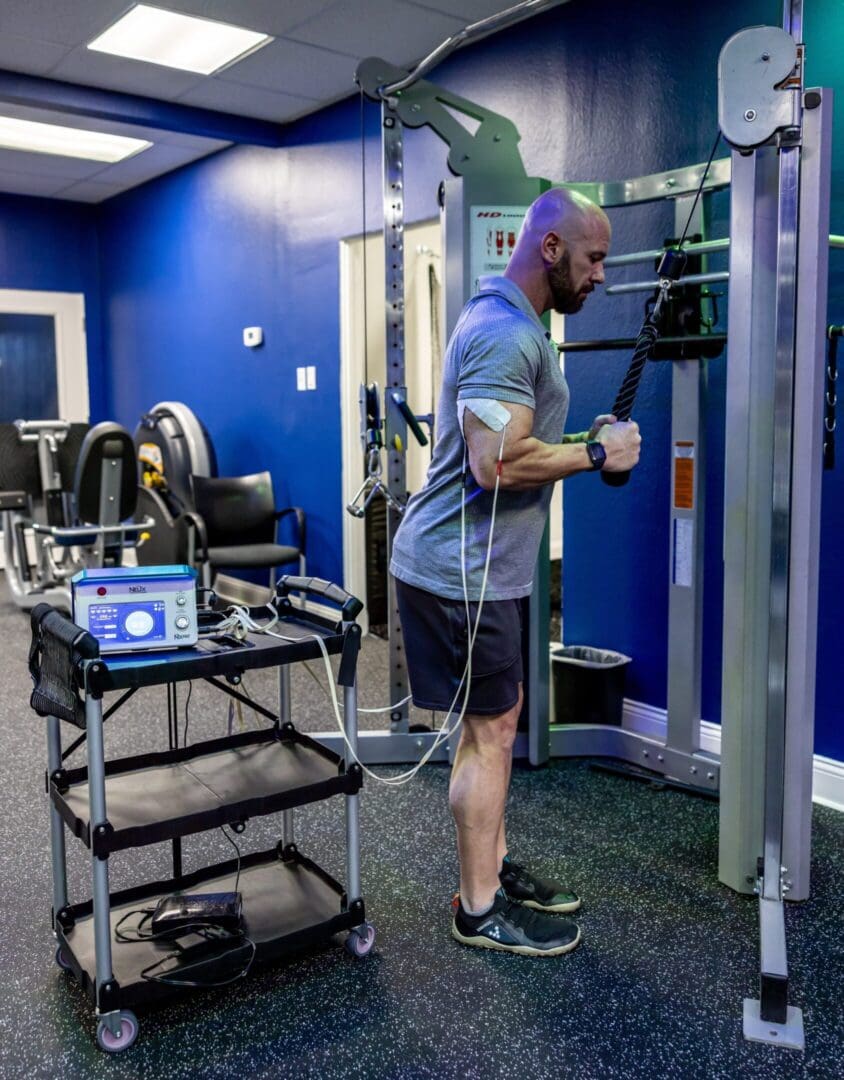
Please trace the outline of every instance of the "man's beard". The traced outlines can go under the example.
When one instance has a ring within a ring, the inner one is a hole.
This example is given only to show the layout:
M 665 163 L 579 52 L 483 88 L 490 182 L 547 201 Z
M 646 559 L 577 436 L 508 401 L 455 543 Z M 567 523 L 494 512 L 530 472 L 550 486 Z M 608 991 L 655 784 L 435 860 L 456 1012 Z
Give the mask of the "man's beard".
M 557 263 L 548 268 L 547 275 L 548 282 L 552 297 L 553 308 L 559 314 L 572 314 L 578 312 L 582 307 L 585 301 L 585 297 L 574 290 L 571 280 L 570 267 L 570 257 L 568 251 L 564 251 Z

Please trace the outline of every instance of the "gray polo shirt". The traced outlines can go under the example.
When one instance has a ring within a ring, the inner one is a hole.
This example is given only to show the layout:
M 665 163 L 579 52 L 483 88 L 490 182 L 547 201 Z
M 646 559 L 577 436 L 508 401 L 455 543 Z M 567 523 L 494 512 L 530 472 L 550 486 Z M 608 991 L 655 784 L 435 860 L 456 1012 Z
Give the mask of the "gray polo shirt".
M 485 398 L 525 405 L 534 410 L 533 435 L 545 443 L 558 443 L 562 440 L 568 408 L 568 388 L 560 370 L 558 353 L 542 323 L 521 289 L 503 276 L 482 276 L 479 291 L 464 307 L 447 348 L 437 418 L 437 439 L 424 487 L 411 497 L 395 538 L 390 571 L 400 580 L 444 598 L 462 599 L 464 595 L 461 573 L 461 499 L 464 488 L 464 442 L 458 418 L 457 400 Z M 553 490 L 550 484 L 527 491 L 499 490 L 486 600 L 499 600 L 523 597 L 531 592 L 535 564 Z M 465 478 L 466 566 L 469 600 L 479 600 L 488 540 L 493 493 L 482 490 L 467 469 Z

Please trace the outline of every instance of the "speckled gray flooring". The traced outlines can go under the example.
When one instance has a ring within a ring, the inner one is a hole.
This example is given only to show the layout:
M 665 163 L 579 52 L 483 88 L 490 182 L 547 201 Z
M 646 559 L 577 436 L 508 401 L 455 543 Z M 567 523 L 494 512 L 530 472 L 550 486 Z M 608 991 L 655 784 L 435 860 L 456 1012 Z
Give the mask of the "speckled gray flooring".
M 717 805 L 590 770 L 585 762 L 558 762 L 539 772 L 515 769 L 508 828 L 516 856 L 574 883 L 587 899 L 581 916 L 584 944 L 571 957 L 542 961 L 463 949 L 449 937 L 449 902 L 457 877 L 443 766 L 428 767 L 412 785 L 394 791 L 367 782 L 362 799 L 362 869 L 368 914 L 377 927 L 376 947 L 368 959 L 357 962 L 336 946 L 295 958 L 228 989 L 190 994 L 142 1012 L 139 1042 L 123 1055 L 108 1057 L 94 1047 L 94 1022 L 86 999 L 54 963 L 49 924 L 49 875 L 44 724 L 27 708 L 28 621 L 0 595 L 3 812 L 0 821 L 0 895 L 2 902 L 0 1005 L 0 1077 L 199 1078 L 252 1077 L 549 1078 L 708 1078 L 844 1077 L 844 1033 L 841 936 L 844 923 L 844 816 L 819 807 L 814 812 L 814 899 L 787 912 L 794 1002 L 804 1007 L 808 1050 L 802 1055 L 742 1041 L 741 998 L 756 991 L 757 917 L 755 902 L 732 894 L 716 882 Z M 114 757 L 165 746 L 164 689 L 141 692 L 107 727 L 106 751 Z M 296 815 L 299 847 L 337 876 L 343 877 L 342 806 L 335 800 L 305 808 Z M 167 850 L 162 846 L 119 853 L 110 860 L 113 888 L 167 874 Z M 191 736 L 196 739 L 224 733 L 226 704 L 210 687 L 196 686 L 191 706 Z M 383 704 L 386 696 L 386 648 L 371 638 L 364 646 L 361 668 L 361 706 Z M 293 689 L 296 718 L 302 730 L 325 729 L 328 723 L 320 692 L 306 673 L 297 669 Z M 216 832 L 185 840 L 186 870 L 229 857 L 227 842 Z M 68 842 L 71 899 L 89 896 L 88 866 L 80 844 Z M 252 820 L 242 838 L 245 851 L 269 847 L 278 837 L 278 820 Z M 255 672 L 247 681 L 256 698 L 273 702 L 272 675 Z

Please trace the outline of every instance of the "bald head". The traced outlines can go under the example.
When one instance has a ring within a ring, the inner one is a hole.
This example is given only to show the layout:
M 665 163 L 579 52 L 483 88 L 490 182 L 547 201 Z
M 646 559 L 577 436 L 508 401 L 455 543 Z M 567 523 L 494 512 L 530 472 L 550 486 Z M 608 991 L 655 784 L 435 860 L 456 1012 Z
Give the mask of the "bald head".
M 599 206 L 578 192 L 563 188 L 553 188 L 540 195 L 529 208 L 505 274 L 523 290 L 539 313 L 551 309 L 570 314 L 579 310 L 596 285 L 603 283 L 603 262 L 609 247 L 611 230 L 608 218 Z
M 519 238 L 520 245 L 523 239 L 528 243 L 539 243 L 545 234 L 552 231 L 558 232 L 565 241 L 573 241 L 583 232 L 584 228 L 598 220 L 610 227 L 606 214 L 598 205 L 577 191 L 561 188 L 552 188 L 542 194 L 531 204 L 526 215 Z

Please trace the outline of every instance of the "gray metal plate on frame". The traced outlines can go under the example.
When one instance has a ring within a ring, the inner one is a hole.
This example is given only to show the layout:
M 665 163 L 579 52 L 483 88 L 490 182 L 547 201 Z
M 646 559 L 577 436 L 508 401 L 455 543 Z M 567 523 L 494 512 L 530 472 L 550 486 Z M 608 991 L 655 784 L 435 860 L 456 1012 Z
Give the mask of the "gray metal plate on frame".
M 405 392 L 404 276 L 404 206 L 403 131 L 397 112 L 385 102 L 382 107 L 383 182 L 385 265 L 386 370 L 385 417 L 385 449 L 387 457 L 387 488 L 397 503 L 404 503 L 407 496 L 405 449 L 407 438 L 406 422 L 393 401 L 389 391 Z M 409 684 L 404 655 L 403 635 L 398 610 L 395 580 L 387 571 L 387 603 L 389 650 L 389 693 L 391 702 L 400 702 L 407 697 Z M 401 520 L 401 514 L 390 506 L 387 511 L 387 551 L 392 552 L 393 542 Z M 391 714 L 391 724 L 396 732 L 407 732 L 408 705 L 396 705 Z
M 788 1005 L 786 1023 L 778 1024 L 763 1020 L 760 1013 L 760 1002 L 755 999 L 745 998 L 743 1004 L 743 1034 L 747 1040 L 779 1045 L 785 1048 L 801 1051 L 805 1050 L 805 1038 L 802 1009 Z
M 687 753 L 668 746 L 657 740 L 623 728 L 611 725 L 551 725 L 549 741 L 551 757 L 605 757 L 620 760 L 653 772 L 655 781 L 662 777 L 711 792 L 718 792 L 720 773 L 718 758 L 702 752 Z
M 417 762 L 428 751 L 440 731 L 398 733 L 387 730 L 361 731 L 357 751 L 358 758 L 364 765 L 404 765 Z M 344 754 L 344 743 L 338 731 L 317 733 L 309 736 L 337 754 Z M 444 741 L 428 761 L 432 763 L 450 763 L 449 745 Z M 513 756 L 525 759 L 528 755 L 528 743 L 526 734 L 521 733 L 517 736 Z
M 555 182 L 554 186 L 578 191 L 603 207 L 609 208 L 661 200 L 696 193 L 706 166 L 702 163 L 639 177 L 616 181 L 575 183 Z M 703 186 L 703 191 L 710 191 L 729 186 L 731 178 L 731 158 L 713 160 Z

